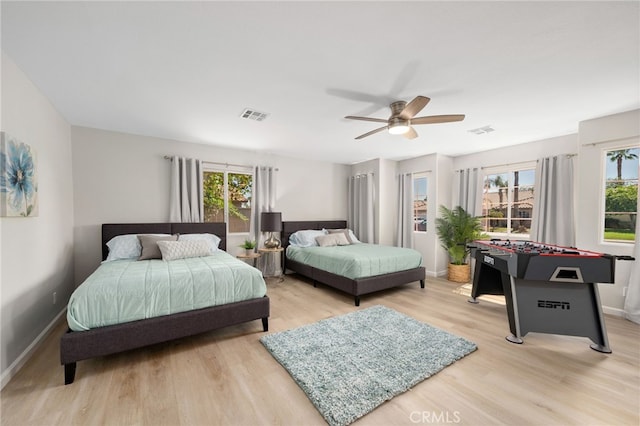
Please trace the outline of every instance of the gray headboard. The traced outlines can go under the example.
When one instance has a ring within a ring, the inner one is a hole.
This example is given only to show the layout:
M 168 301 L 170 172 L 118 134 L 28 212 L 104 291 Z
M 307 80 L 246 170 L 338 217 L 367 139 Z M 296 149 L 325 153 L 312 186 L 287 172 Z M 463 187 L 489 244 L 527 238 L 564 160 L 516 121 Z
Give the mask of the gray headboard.
M 112 224 L 102 224 L 102 256 L 103 260 L 107 258 L 108 250 L 106 243 L 115 236 L 129 234 L 140 234 L 153 233 L 168 234 L 209 233 L 217 235 L 221 240 L 219 248 L 226 251 L 226 225 L 222 222 L 214 223 L 134 223 Z

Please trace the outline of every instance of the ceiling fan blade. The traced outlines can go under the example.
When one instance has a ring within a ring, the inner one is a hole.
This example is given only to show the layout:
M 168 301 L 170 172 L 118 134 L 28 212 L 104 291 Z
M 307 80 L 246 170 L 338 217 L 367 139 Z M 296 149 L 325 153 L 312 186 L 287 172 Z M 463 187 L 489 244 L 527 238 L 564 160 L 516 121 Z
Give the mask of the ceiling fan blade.
M 461 121 L 465 118 L 465 115 L 435 115 L 433 116 L 427 116 L 414 118 L 410 120 L 412 125 L 423 124 L 432 124 L 452 122 Z
M 355 120 L 368 121 L 375 122 L 386 123 L 389 121 L 385 119 L 374 118 L 357 116 L 345 116 L 346 119 L 351 119 Z
M 366 133 L 359 136 L 355 138 L 357 140 L 362 139 L 366 137 L 374 134 L 387 129 L 388 127 L 389 126 L 385 126 L 378 128 Z
M 408 129 L 410 130 L 403 134 L 403 136 L 407 139 L 415 139 L 418 135 L 414 128 L 412 127 L 411 127 Z
M 419 112 L 427 105 L 430 100 L 430 98 L 422 96 L 416 96 L 413 100 L 408 103 L 398 116 L 405 119 L 410 119 L 416 115 Z
M 391 96 L 385 95 L 373 95 L 366 93 L 350 90 L 341 89 L 333 88 L 329 88 L 325 90 L 327 94 L 351 100 L 362 102 L 370 103 L 378 106 L 381 108 L 388 106 L 393 100 Z

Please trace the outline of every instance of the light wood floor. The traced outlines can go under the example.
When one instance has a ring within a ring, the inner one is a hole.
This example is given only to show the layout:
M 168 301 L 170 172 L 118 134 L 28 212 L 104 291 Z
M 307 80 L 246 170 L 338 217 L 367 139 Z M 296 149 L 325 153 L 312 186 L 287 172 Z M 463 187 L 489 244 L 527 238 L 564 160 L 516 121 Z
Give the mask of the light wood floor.
M 466 302 L 466 297 L 454 292 L 458 285 L 439 279 L 429 279 L 424 290 L 416 283 L 362 299 L 361 308 L 382 304 L 477 343 L 478 350 L 381 406 L 358 421 L 357 425 L 463 424 L 468 425 L 638 425 L 640 421 L 640 327 L 621 318 L 605 316 L 612 353 L 607 355 L 590 350 L 588 339 L 582 338 L 530 333 L 522 346 L 509 343 L 503 338 L 508 332 L 505 306 L 486 301 L 474 306 Z M 195 425 L 322 425 L 325 421 L 284 369 L 267 352 L 257 340 L 262 336 L 260 320 L 169 343 L 106 357 L 79 362 L 75 383 L 63 386 L 63 370 L 59 363 L 58 341 L 66 326 L 62 322 L 24 367 L 1 392 L 1 425 L 95 425 L 100 424 Z M 355 310 L 352 299 L 336 291 L 287 276 L 282 284 L 269 280 L 268 293 L 271 299 L 270 332 L 277 332 Z

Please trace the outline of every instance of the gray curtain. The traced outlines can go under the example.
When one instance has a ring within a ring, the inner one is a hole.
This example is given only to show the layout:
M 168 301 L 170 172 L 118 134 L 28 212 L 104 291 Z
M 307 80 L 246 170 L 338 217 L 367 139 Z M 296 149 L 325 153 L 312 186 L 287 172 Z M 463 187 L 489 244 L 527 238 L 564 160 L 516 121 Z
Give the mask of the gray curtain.
M 253 189 L 252 196 L 252 215 L 250 223 L 250 238 L 256 241 L 258 249 L 264 246 L 264 241 L 268 238 L 268 234 L 261 231 L 261 225 L 260 220 L 262 212 L 269 212 L 274 211 L 276 196 L 276 169 L 272 167 L 259 166 L 254 169 Z M 264 276 L 278 276 L 282 274 L 280 258 L 279 254 L 265 253 L 258 262 Z
M 399 186 L 398 193 L 398 215 L 397 240 L 396 245 L 399 247 L 413 248 L 413 190 L 412 186 L 413 178 L 411 173 L 407 173 L 398 175 Z
M 473 216 L 477 216 L 481 215 L 482 183 L 478 168 L 466 169 L 456 171 L 453 188 L 454 190 L 454 195 L 453 200 L 455 206 L 460 206 Z
M 627 291 L 624 303 L 624 316 L 631 321 L 640 324 L 640 220 L 636 219 L 636 228 L 635 233 L 636 237 L 633 255 L 635 260 L 631 266 Z M 639 198 L 640 200 L 640 186 L 639 189 Z
M 545 243 L 571 247 L 575 246 L 574 191 L 573 157 L 568 155 L 560 155 L 553 157 L 542 158 L 538 160 L 536 168 L 534 202 L 530 235 L 531 240 Z
M 201 160 L 191 159 L 175 156 L 171 160 L 170 206 L 170 222 L 202 222 L 204 217 L 203 212 L 202 194 L 203 188 L 202 164 Z
M 348 183 L 348 222 L 356 236 L 361 242 L 368 243 L 374 243 L 375 239 L 374 228 L 375 199 L 373 173 L 368 173 L 350 177 Z

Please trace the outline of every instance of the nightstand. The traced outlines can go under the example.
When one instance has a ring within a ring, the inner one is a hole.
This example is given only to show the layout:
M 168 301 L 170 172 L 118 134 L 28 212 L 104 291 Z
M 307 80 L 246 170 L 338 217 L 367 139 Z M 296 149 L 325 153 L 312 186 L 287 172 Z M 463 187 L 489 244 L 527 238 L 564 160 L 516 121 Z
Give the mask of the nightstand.
M 277 278 L 279 283 L 284 281 L 284 276 L 282 268 L 279 266 L 280 264 L 275 257 L 277 253 L 282 253 L 285 249 L 281 247 L 276 248 L 258 248 L 258 254 L 265 254 L 269 256 L 274 258 L 274 264 L 277 265 L 275 270 L 280 272 L 271 278 Z M 264 271 L 263 274 L 264 276 Z
M 252 254 L 239 254 L 235 256 L 239 259 L 244 260 L 250 259 L 252 262 L 252 266 L 256 268 L 256 265 L 257 259 L 261 257 L 261 253 L 254 253 Z

